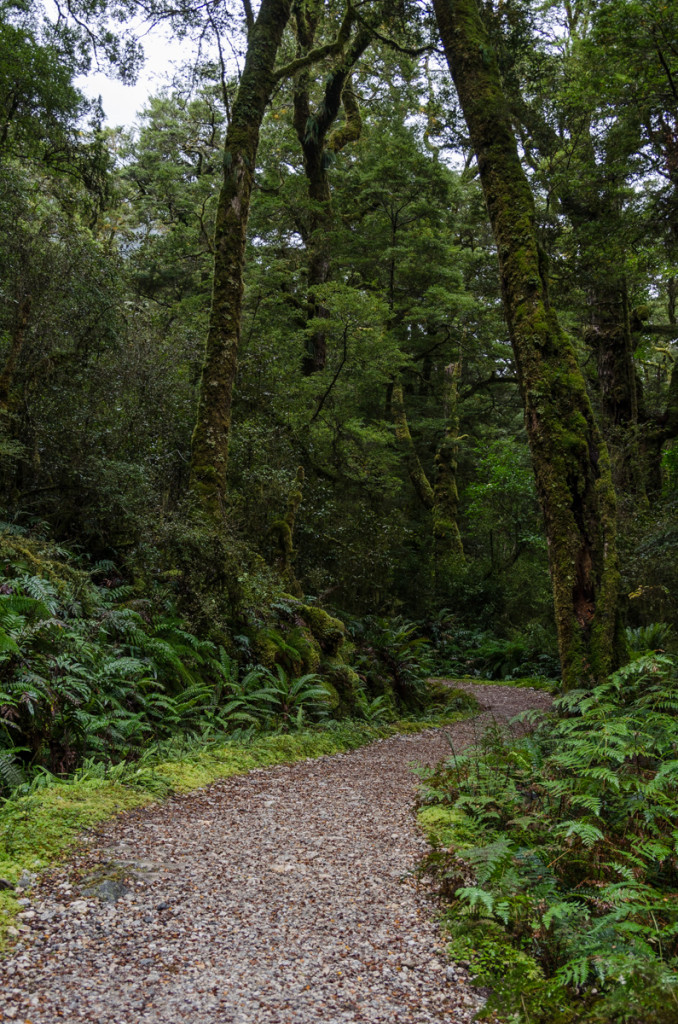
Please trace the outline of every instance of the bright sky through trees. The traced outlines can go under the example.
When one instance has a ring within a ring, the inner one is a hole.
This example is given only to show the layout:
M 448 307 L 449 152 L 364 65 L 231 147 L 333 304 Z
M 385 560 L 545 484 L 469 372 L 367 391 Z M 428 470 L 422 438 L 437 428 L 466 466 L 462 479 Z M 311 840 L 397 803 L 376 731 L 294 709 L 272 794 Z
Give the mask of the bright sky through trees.
M 176 67 L 186 58 L 187 42 L 173 38 L 165 26 L 159 25 L 140 33 L 145 55 L 144 65 L 134 85 L 124 84 L 110 75 L 100 71 L 76 78 L 75 83 L 85 95 L 91 98 L 101 97 L 106 121 L 110 126 L 130 126 L 150 96 L 156 94 L 165 85 L 169 84 Z

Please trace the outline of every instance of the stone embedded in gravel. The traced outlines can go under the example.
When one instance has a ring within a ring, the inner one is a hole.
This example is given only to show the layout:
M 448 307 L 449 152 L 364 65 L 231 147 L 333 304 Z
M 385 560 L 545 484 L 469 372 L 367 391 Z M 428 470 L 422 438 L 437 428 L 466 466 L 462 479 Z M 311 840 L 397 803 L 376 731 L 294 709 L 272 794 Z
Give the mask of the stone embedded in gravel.
M 57 926 L 32 930 L 0 968 L 3 1017 L 47 1024 L 62 1020 L 119 1024 L 387 1024 L 469 1024 L 482 1002 L 461 973 L 444 970 L 444 943 L 432 921 L 432 908 L 409 874 L 426 845 L 411 813 L 416 782 L 408 769 L 412 761 L 434 762 L 449 755 L 448 732 L 458 750 L 474 741 L 493 718 L 551 704 L 547 695 L 517 688 L 466 686 L 493 714 L 413 736 L 395 737 L 348 754 L 252 772 L 109 822 L 63 872 L 41 881 L 32 895 L 41 912 L 58 918 Z M 114 903 L 70 899 L 73 890 L 111 861 L 130 862 L 153 864 L 147 880 Z
M 97 885 L 83 891 L 84 895 L 93 896 L 104 902 L 115 903 L 129 892 L 128 886 L 122 882 L 111 879 L 105 879 Z

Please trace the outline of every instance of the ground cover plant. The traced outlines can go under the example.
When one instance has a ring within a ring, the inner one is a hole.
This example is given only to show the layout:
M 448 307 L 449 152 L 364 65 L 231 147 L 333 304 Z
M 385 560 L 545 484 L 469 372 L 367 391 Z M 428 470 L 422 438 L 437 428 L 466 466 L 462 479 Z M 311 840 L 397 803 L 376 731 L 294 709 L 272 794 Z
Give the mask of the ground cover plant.
M 319 609 L 307 608 L 292 600 L 279 604 L 287 618 L 277 623 L 285 635 L 268 627 L 252 628 L 255 651 L 224 635 L 232 650 L 196 633 L 170 599 L 149 601 L 123 582 L 112 562 L 102 562 L 86 569 L 69 552 L 25 535 L 4 535 L 5 557 L 0 576 L 0 795 L 15 791 L 42 769 L 64 777 L 86 763 L 136 762 L 143 750 L 174 737 L 209 740 L 214 734 L 252 737 L 263 732 L 285 732 L 311 724 L 350 716 L 375 723 L 400 718 L 409 706 L 419 714 L 444 710 L 450 695 L 426 683 L 428 645 L 422 640 L 407 643 L 407 630 L 381 623 L 384 637 L 404 635 L 403 643 L 390 650 L 386 667 L 380 664 L 377 651 L 367 648 L 357 660 L 361 675 L 349 667 L 350 649 L 343 660 L 337 655 L 344 640 L 344 623 Z M 321 636 L 319 643 L 295 611 L 310 616 Z M 336 687 L 343 683 L 345 700 L 341 704 Z
M 435 844 L 423 868 L 436 878 L 445 902 L 452 957 L 470 962 L 478 982 L 491 987 L 486 1019 L 496 1011 L 500 1019 L 515 1022 L 566 1022 L 667 1024 L 678 1016 L 678 667 L 673 657 L 653 651 L 638 657 L 594 689 L 571 691 L 556 700 L 555 713 L 536 723 L 532 733 L 490 729 L 478 748 L 453 755 L 434 772 L 423 771 L 421 818 Z

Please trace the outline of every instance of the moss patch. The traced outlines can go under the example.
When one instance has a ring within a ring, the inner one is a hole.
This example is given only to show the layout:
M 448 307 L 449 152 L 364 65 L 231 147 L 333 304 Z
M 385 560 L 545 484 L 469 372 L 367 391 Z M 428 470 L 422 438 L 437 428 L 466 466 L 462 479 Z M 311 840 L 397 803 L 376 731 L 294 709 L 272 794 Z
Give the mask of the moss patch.
M 458 823 L 458 814 L 450 807 L 435 805 L 421 808 L 417 816 L 419 824 L 426 834 L 430 844 L 434 846 L 447 846 L 451 844 L 455 831 L 455 827 Z

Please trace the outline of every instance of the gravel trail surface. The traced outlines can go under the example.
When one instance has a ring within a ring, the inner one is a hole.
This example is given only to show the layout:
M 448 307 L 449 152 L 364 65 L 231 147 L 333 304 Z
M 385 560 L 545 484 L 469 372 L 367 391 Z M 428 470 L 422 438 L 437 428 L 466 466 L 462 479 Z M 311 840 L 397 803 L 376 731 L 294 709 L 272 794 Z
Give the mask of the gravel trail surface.
M 416 782 L 408 767 L 414 761 L 433 763 L 449 754 L 445 731 L 459 748 L 475 741 L 491 717 L 510 717 L 529 707 L 549 707 L 549 695 L 526 689 L 467 685 L 487 710 L 479 717 L 438 730 L 384 740 L 350 753 L 250 772 L 155 806 L 123 815 L 102 827 L 82 854 L 27 895 L 21 943 L 0 967 L 0 1019 L 33 1024 L 56 1024 L 61 1020 L 117 1024 L 348 1024 L 354 1022 L 401 1024 L 469 1024 L 481 1001 L 460 971 L 448 970 L 430 902 L 408 874 L 426 846 L 411 813 Z

